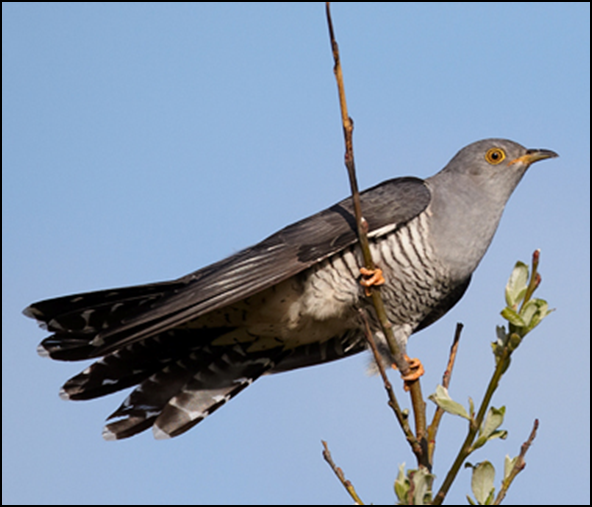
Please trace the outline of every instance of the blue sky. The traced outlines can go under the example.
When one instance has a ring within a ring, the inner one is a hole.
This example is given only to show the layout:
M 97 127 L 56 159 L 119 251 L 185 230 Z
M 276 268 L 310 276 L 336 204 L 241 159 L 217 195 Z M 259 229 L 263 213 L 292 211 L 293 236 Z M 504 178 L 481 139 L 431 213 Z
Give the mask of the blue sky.
M 44 361 L 34 351 L 45 334 L 19 312 L 31 302 L 57 295 L 175 278 L 257 242 L 279 228 L 330 205 L 348 194 L 336 89 L 322 4 L 3 4 L 2 8 L 3 470 L 3 504 L 352 503 L 321 457 L 321 438 L 328 441 L 334 457 L 367 503 L 392 503 L 397 465 L 415 462 L 387 406 L 379 379 L 365 375 L 368 359 L 364 354 L 336 363 L 261 379 L 217 413 L 178 440 L 154 441 L 150 432 L 117 444 L 101 440 L 102 420 L 118 406 L 125 393 L 89 402 L 64 402 L 56 396 L 62 383 L 87 365 Z M 505 454 L 517 455 L 536 417 L 540 419 L 540 432 L 527 457 L 527 466 L 508 493 L 508 503 L 589 504 L 590 164 L 589 3 L 447 4 L 336 4 L 332 7 L 342 56 L 350 113 L 355 122 L 354 145 L 361 188 L 395 176 L 429 176 L 441 168 L 463 146 L 484 137 L 508 137 L 528 147 L 555 149 L 562 157 L 532 166 L 510 201 L 497 234 L 463 301 L 440 322 L 410 339 L 409 353 L 422 359 L 427 371 L 422 383 L 426 396 L 440 381 L 456 321 L 466 324 L 450 393 L 458 402 L 480 399 L 492 370 L 491 342 L 503 303 L 503 288 L 514 263 L 540 248 L 543 283 L 538 293 L 557 310 L 522 344 L 493 402 L 506 407 L 507 440 L 493 442 L 471 457 L 472 462 L 490 459 L 501 474 Z M 464 420 L 447 416 L 440 431 L 434 471 L 442 480 L 467 429 Z M 463 469 L 447 503 L 461 503 L 470 489 L 470 473 Z

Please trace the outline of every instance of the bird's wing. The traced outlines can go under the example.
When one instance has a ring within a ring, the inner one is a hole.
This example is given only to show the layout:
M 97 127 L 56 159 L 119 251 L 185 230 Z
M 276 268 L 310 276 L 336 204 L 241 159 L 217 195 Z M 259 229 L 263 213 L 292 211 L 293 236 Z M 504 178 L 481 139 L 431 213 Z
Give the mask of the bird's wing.
M 87 293 L 53 299 L 35 303 L 25 310 L 25 315 L 36 319 L 54 335 L 45 340 L 41 346 L 55 359 L 78 359 L 101 356 L 122 346 L 193 320 L 206 313 L 232 304 L 278 283 L 339 252 L 358 241 L 351 199 L 348 198 L 327 209 L 284 228 L 256 245 L 241 251 L 227 258 L 174 281 Z M 406 177 L 386 181 L 361 193 L 362 212 L 369 225 L 369 235 L 373 237 L 389 233 L 420 214 L 429 205 L 431 194 L 422 179 Z M 72 341 L 73 347 L 85 351 L 74 357 L 51 350 L 52 344 L 64 343 L 65 339 Z

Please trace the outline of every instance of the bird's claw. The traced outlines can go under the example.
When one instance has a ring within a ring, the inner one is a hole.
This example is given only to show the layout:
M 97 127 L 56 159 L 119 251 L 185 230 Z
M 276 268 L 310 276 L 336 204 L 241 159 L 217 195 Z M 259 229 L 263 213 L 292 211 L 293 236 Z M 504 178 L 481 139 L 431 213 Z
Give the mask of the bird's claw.
M 359 269 L 362 276 L 360 283 L 365 288 L 365 292 L 366 296 L 370 296 L 371 292 L 370 287 L 373 286 L 385 284 L 385 280 L 383 276 L 381 268 L 370 269 L 363 267 Z
M 405 354 L 405 359 L 409 365 L 409 372 L 405 375 L 401 375 L 401 377 L 404 381 L 404 390 L 409 392 L 409 385 L 420 377 L 426 372 L 421 362 L 418 358 L 410 358 Z M 398 369 L 394 363 L 392 366 L 394 369 Z

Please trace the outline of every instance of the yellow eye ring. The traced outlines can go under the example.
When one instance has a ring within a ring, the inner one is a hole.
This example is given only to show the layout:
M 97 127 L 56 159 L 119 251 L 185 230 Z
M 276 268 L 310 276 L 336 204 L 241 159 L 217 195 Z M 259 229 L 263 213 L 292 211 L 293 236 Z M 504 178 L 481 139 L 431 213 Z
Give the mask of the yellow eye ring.
M 506 157 L 505 153 L 502 149 L 498 148 L 491 148 L 486 152 L 485 157 L 486 161 L 492 165 L 496 165 L 502 162 Z

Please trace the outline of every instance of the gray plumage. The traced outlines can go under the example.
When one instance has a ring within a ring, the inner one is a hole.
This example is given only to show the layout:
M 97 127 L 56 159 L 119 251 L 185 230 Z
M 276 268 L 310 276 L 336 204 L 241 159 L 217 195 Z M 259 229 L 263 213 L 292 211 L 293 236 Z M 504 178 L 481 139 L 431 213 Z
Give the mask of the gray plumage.
M 54 359 L 70 361 L 101 358 L 85 370 L 65 383 L 60 394 L 64 399 L 90 399 L 139 385 L 109 418 L 104 434 L 105 439 L 127 438 L 152 426 L 156 438 L 173 437 L 188 430 L 262 375 L 330 361 L 365 350 L 365 340 L 358 309 L 365 307 L 385 361 L 391 360 L 372 307 L 359 282 L 361 261 L 350 198 L 285 228 L 256 245 L 175 281 L 67 296 L 35 303 L 23 312 L 54 334 L 40 342 L 39 353 Z M 390 180 L 361 193 L 362 211 L 368 223 L 372 254 L 387 282 L 381 289 L 397 341 L 404 350 L 409 336 L 440 318 L 461 298 L 492 239 L 507 200 L 531 163 L 558 155 L 548 150 L 528 150 L 515 142 L 489 138 L 464 147 L 441 172 L 425 180 L 409 177 Z

